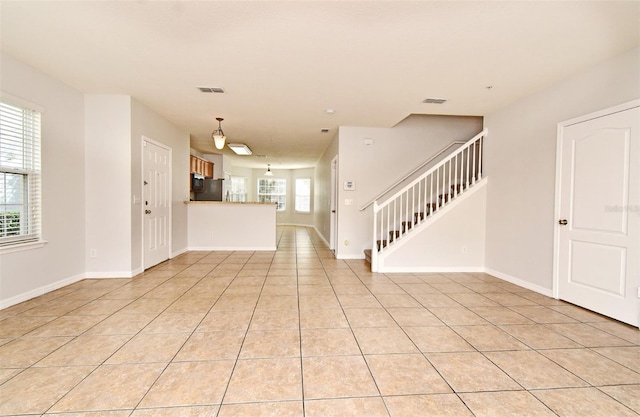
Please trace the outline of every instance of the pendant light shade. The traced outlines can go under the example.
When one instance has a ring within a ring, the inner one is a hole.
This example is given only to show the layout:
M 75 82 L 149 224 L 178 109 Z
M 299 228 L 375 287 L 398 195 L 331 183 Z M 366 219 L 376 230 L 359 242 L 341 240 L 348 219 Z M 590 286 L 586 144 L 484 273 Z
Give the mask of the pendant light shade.
M 218 129 L 217 129 L 213 131 L 211 136 L 214 141 L 215 146 L 218 150 L 223 149 L 225 145 L 226 137 L 223 132 L 221 128 L 221 123 L 224 119 L 219 117 L 215 119 L 218 121 L 219 125 Z
M 273 176 L 273 173 L 270 169 L 270 164 L 268 164 L 268 168 L 266 172 L 265 171 L 264 176 Z

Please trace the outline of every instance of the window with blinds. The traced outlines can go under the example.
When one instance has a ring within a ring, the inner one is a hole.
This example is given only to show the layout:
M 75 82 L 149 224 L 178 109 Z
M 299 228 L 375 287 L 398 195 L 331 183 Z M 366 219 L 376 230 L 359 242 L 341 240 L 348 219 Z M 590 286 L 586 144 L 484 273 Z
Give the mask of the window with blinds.
M 277 211 L 284 211 L 286 208 L 286 179 L 280 179 L 258 178 L 258 202 L 277 203 Z
M 232 176 L 230 179 L 230 186 L 228 189 L 229 195 L 228 201 L 237 202 L 246 202 L 246 178 L 242 177 L 236 177 Z
M 40 236 L 40 125 L 41 116 L 40 112 L 2 100 L 0 104 L 0 247 L 5 246 L 39 240 Z
M 308 178 L 297 178 L 295 181 L 295 209 L 297 212 L 310 213 L 310 206 L 311 180 Z

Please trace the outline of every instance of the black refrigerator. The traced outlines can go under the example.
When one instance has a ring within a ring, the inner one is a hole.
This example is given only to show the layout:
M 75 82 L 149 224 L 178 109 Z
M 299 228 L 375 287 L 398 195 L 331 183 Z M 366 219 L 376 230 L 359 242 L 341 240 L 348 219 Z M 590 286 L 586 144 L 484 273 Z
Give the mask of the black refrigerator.
M 223 179 L 204 179 L 204 191 L 194 193 L 195 195 L 195 201 L 223 201 Z

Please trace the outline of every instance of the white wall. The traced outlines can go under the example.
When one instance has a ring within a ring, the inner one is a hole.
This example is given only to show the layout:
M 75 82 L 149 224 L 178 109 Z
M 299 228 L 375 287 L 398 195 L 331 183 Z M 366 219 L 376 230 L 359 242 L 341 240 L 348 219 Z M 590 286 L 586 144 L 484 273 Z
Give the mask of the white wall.
M 371 207 L 363 211 L 359 209 L 381 192 L 420 165 L 452 141 L 467 141 L 482 130 L 482 117 L 420 116 L 414 115 L 393 128 L 339 127 L 338 194 L 338 234 L 336 252 L 337 258 L 364 258 L 363 250 L 371 248 L 372 220 L 372 211 Z M 355 191 L 345 191 L 343 185 L 345 181 L 355 181 Z M 374 140 L 372 145 L 366 145 L 362 142 L 365 138 Z M 346 200 L 352 200 L 349 206 Z
M 81 93 L 3 53 L 1 57 L 0 91 L 43 107 L 45 111 L 42 118 L 42 236 L 48 243 L 41 248 L 0 255 L 0 309 L 83 278 L 85 269 L 85 229 L 84 98 Z
M 333 159 L 338 155 L 338 135 L 335 135 L 327 148 L 317 163 L 315 167 L 314 208 L 314 225 L 316 229 L 326 242 L 330 242 L 331 233 L 330 229 L 331 225 L 331 166 Z
M 486 266 L 489 272 L 549 294 L 552 287 L 553 233 L 556 221 L 554 217 L 554 200 L 557 124 L 562 121 L 640 97 L 640 49 L 636 49 L 579 73 L 558 84 L 485 117 L 488 135 L 485 141 L 484 174 L 489 177 L 487 204 Z
M 224 159 L 223 155 L 219 154 L 203 154 L 202 158 L 214 163 L 214 167 L 213 176 L 214 179 L 218 179 L 225 178 L 224 169 Z
M 416 229 L 403 240 L 398 241 L 398 251 L 392 245 L 389 249 L 389 255 L 385 255 L 382 265 L 378 268 L 378 272 L 405 272 L 482 271 L 484 267 L 485 251 L 486 186 L 486 180 L 467 191 L 461 196 L 442 209 L 441 213 L 426 219 L 426 223 Z
M 85 182 L 86 204 L 86 269 L 88 277 L 131 277 L 131 241 L 130 236 L 131 224 L 130 205 L 131 185 L 131 101 L 128 95 L 85 95 L 85 166 L 86 178 Z

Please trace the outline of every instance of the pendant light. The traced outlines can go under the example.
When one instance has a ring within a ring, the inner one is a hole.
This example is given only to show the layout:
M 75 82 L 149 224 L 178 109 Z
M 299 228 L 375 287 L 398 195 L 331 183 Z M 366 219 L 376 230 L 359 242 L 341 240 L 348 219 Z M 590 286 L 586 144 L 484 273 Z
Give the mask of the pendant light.
M 273 176 L 273 173 L 270 169 L 270 164 L 268 164 L 268 168 L 266 172 L 265 171 L 264 176 Z
M 218 129 L 217 129 L 213 131 L 211 136 L 214 141 L 215 147 L 220 150 L 224 148 L 226 139 L 226 137 L 223 132 L 221 128 L 221 122 L 225 119 L 218 117 L 215 119 L 218 121 L 219 125 Z

